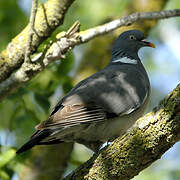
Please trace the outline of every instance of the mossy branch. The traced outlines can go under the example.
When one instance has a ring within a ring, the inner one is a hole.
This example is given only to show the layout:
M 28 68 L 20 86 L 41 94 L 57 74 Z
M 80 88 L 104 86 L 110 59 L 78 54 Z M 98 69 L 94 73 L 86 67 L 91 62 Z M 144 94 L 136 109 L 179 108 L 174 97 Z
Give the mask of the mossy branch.
M 75 0 L 48 0 L 45 4 L 41 4 L 39 5 L 37 10 L 35 22 L 34 29 L 36 33 L 34 33 L 31 44 L 31 53 L 36 51 L 36 48 L 40 45 L 43 40 L 50 36 L 53 31 L 54 31 L 56 27 L 60 26 L 63 22 L 65 14 L 67 11 L 69 7 L 74 1 Z M 22 32 L 17 35 L 8 45 L 6 49 L 0 53 L 0 82 L 1 82 L 6 79 L 15 71 L 21 66 L 24 61 L 24 57 L 26 49 L 27 42 L 29 37 L 29 26 L 31 25 L 27 25 Z
M 132 129 L 127 132 L 123 137 L 118 138 L 110 145 L 101 150 L 99 154 L 95 154 L 91 159 L 82 165 L 63 180 L 84 180 L 82 179 L 91 180 L 100 179 L 107 180 L 112 179 L 124 180 L 128 180 L 139 174 L 142 170 L 149 166 L 155 161 L 161 157 L 167 150 L 180 140 L 180 84 L 156 107 L 156 108 L 137 121 Z

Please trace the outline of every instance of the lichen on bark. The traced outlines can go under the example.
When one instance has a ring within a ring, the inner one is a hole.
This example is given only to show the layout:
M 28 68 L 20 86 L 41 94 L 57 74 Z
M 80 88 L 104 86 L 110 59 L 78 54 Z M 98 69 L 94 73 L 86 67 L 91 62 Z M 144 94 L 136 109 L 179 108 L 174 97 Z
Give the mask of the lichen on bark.
M 102 179 L 106 180 L 111 179 L 129 180 L 135 176 L 140 172 L 162 156 L 169 148 L 173 146 L 176 142 L 180 140 L 180 85 L 178 85 L 170 94 L 161 101 L 159 105 L 150 112 L 138 120 L 132 128 L 123 136 L 118 138 L 110 145 L 101 150 L 98 154 L 95 154 L 92 158 L 64 179 L 85 179 L 89 180 L 98 179 Z
M 32 44 L 31 49 L 34 52 L 36 49 L 41 43 L 44 40 L 49 36 L 50 36 L 53 31 L 57 27 L 63 23 L 64 18 L 65 14 L 69 7 L 73 2 L 75 0 L 49 0 L 44 4 L 39 5 L 36 17 L 35 24 L 35 30 L 36 32 L 33 36 Z M 8 44 L 7 48 L 0 53 L 0 82 L 6 79 L 15 70 L 20 67 L 24 60 L 25 49 L 28 35 L 28 24 L 20 34 L 19 34 Z

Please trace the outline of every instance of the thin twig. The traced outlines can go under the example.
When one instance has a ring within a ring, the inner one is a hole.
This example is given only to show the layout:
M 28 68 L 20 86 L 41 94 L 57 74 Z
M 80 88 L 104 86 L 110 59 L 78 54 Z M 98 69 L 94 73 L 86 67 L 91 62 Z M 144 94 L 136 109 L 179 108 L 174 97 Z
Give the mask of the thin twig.
M 32 49 L 31 48 L 32 41 L 33 35 L 35 32 L 34 26 L 35 22 L 36 13 L 37 11 L 37 7 L 38 3 L 37 0 L 32 0 L 32 5 L 30 17 L 29 24 L 29 32 L 27 40 L 26 48 L 25 57 L 25 61 L 26 63 L 30 63 L 31 62 L 31 58 L 30 57 Z
M 117 19 L 103 25 L 102 25 L 92 28 L 89 29 L 80 33 L 81 38 L 82 42 L 86 42 L 95 37 L 112 31 L 120 27 L 124 26 L 128 26 L 140 20 L 147 20 L 158 19 L 162 19 L 180 16 L 180 9 L 176 9 L 172 10 L 168 10 L 152 12 L 140 12 L 134 13 L 130 15 Z
M 81 22 L 77 21 L 72 25 L 71 29 L 70 27 L 69 29 L 66 33 L 65 35 L 67 38 L 70 37 L 76 33 L 79 32 L 80 28 L 80 23 Z

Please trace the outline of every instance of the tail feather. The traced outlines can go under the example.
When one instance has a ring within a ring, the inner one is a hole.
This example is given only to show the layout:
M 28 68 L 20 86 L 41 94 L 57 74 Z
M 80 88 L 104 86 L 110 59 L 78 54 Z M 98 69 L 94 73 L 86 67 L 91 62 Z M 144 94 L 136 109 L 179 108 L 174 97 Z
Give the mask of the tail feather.
M 49 136 L 52 132 L 53 131 L 49 129 L 45 129 L 43 130 L 38 130 L 32 137 L 31 135 L 31 139 L 26 143 L 19 149 L 18 149 L 16 153 L 19 154 L 30 149 L 34 146 L 37 145 L 42 144 L 44 143 L 40 142 L 45 138 Z M 49 143 L 45 143 L 43 144 L 48 144 Z

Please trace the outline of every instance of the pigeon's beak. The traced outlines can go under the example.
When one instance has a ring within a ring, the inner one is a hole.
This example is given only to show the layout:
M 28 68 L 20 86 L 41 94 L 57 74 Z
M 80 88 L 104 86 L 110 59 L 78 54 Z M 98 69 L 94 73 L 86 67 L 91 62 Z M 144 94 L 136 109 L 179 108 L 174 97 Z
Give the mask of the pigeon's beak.
M 149 47 L 155 48 L 155 45 L 152 43 L 145 40 L 141 40 L 141 42 L 142 42 L 144 46 L 148 46 Z

